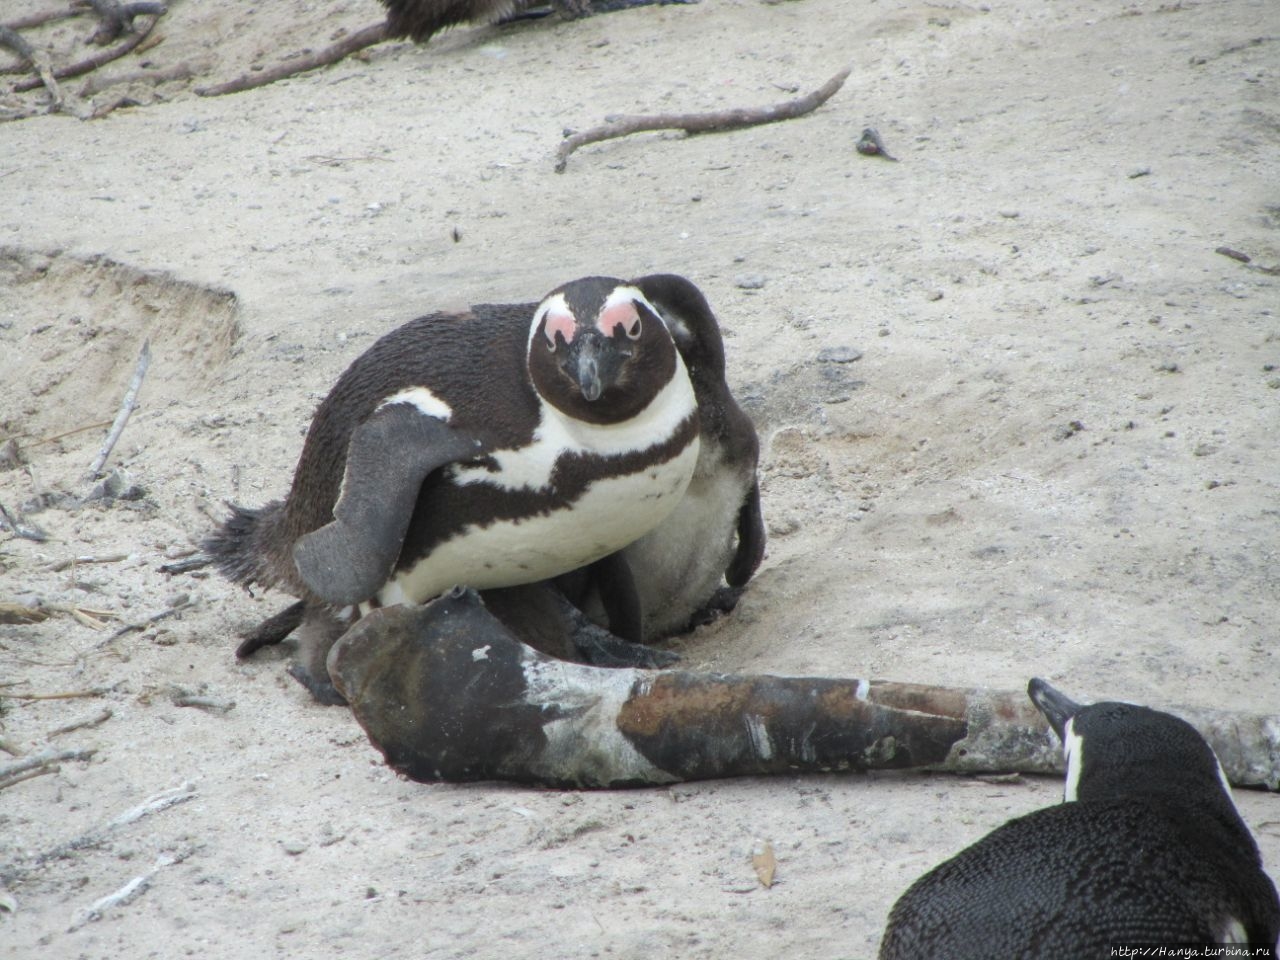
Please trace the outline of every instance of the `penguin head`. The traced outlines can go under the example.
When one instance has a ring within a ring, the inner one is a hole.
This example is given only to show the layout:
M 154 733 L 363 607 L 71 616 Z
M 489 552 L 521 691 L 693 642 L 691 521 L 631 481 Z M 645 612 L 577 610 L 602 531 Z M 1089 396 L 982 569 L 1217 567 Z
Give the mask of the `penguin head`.
M 590 277 L 569 282 L 546 295 L 533 314 L 528 345 L 528 370 L 535 389 L 548 402 L 574 419 L 600 424 L 625 422 L 643 410 L 676 373 L 677 351 L 665 324 L 639 288 L 616 278 Z
M 1066 772 L 1065 801 L 1111 799 L 1122 796 L 1164 794 L 1176 799 L 1205 799 L 1210 793 L 1232 804 L 1229 786 L 1215 753 L 1197 730 L 1185 721 L 1167 713 L 1132 704 L 1110 701 L 1087 705 L 1077 703 L 1037 677 L 1028 686 L 1029 697 L 1057 733 L 1063 745 Z

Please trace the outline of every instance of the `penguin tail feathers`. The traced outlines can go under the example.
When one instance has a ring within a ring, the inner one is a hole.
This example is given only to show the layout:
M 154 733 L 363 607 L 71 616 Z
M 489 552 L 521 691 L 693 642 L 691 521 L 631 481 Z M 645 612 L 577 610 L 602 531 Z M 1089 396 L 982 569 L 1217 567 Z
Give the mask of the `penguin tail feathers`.
M 284 518 L 284 501 L 274 501 L 261 508 L 247 508 L 227 501 L 231 513 L 215 531 L 201 542 L 201 548 L 220 572 L 230 580 L 247 587 L 255 583 L 270 588 L 280 579 L 274 567 L 271 544 L 278 538 L 272 536 L 278 529 Z

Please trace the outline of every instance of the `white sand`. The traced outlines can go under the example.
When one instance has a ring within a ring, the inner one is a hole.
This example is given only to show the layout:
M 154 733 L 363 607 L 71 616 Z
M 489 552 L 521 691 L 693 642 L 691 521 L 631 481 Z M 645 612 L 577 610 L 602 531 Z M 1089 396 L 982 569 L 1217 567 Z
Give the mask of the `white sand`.
M 192 90 L 379 19 L 372 1 L 173 2 L 152 50 L 103 69 L 102 76 L 194 63 L 200 80 L 110 87 L 94 103 L 125 93 L 145 104 L 90 123 L 54 115 L 0 125 L 0 247 L 0 302 L 0 437 L 18 433 L 30 466 L 0 473 L 0 502 L 14 510 L 42 493 L 76 492 L 106 428 L 35 442 L 113 416 L 146 333 L 155 355 L 137 410 L 110 462 L 146 490 L 142 501 L 29 512 L 49 542 L 0 537 L 0 599 L 78 605 L 120 617 L 98 632 L 62 612 L 35 626 L 0 625 L 0 693 L 108 689 L 100 699 L 5 700 L 0 735 L 34 751 L 53 729 L 111 707 L 111 719 L 52 742 L 98 749 L 92 761 L 0 791 L 0 862 L 29 868 L 0 895 L 0 950 L 10 957 L 871 958 L 890 904 L 915 876 L 1009 817 L 1054 801 L 1060 786 L 920 775 L 834 776 L 704 783 L 628 793 L 566 794 L 501 785 L 427 786 L 396 779 L 345 710 L 318 708 L 286 674 L 283 648 L 237 665 L 234 634 L 288 602 L 281 594 L 250 597 L 214 576 L 165 578 L 156 568 L 206 534 L 226 497 L 254 505 L 284 493 L 312 410 L 341 370 L 380 333 L 421 313 L 483 301 L 531 300 L 573 276 L 678 271 L 704 288 L 726 327 L 731 380 L 761 425 L 769 556 L 735 615 L 676 643 L 690 668 L 857 676 L 1014 689 L 1040 674 L 1080 697 L 1277 710 L 1280 591 L 1280 279 L 1213 252 L 1222 244 L 1280 266 L 1280 44 L 1280 9 L 1270 0 L 952 4 L 725 0 L 510 27 L 455 30 L 425 47 L 386 45 L 359 60 L 248 94 L 201 100 Z M 551 159 L 564 127 L 583 129 L 609 114 L 770 104 L 814 87 L 852 60 L 846 88 L 810 118 L 716 136 L 643 135 L 583 149 L 557 177 Z M 99 844 L 38 866 L 22 858 L 51 849 L 188 780 L 196 796 L 113 830 Z M 1280 802 L 1274 794 L 1236 792 L 1274 877 L 1280 865 Z M 757 838 L 776 849 L 778 884 L 761 889 L 749 860 Z M 236 704 L 226 715 L 172 705 L 171 685 Z M 90 29 L 80 20 L 39 34 L 65 57 Z M 80 924 L 85 908 L 143 875 L 146 889 Z M 874 125 L 900 164 L 859 156 L 853 143 Z M 143 620 L 186 597 L 180 613 L 112 641 L 119 623 Z M 124 561 L 52 571 L 57 560 L 120 553 Z M 818 362 L 824 348 L 861 350 L 853 363 Z M 40 105 L 39 92 L 0 97 L 10 111 Z M 4 16 L 46 7 L 46 0 L 7 0 Z

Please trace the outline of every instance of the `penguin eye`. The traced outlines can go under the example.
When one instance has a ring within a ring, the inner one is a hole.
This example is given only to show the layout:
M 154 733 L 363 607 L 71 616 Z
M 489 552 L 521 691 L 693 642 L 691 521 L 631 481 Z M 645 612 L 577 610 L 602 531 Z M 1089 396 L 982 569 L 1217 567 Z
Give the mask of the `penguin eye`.
M 642 327 L 641 319 L 637 316 L 633 323 L 626 331 L 627 337 L 632 340 L 638 340 L 641 335 Z

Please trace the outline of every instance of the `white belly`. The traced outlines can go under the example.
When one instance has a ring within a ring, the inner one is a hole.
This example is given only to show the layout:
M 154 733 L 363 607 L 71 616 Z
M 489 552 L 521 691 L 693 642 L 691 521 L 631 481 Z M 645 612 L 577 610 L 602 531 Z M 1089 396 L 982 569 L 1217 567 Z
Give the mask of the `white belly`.
M 697 437 L 675 458 L 636 474 L 596 481 L 589 486 L 571 508 L 513 521 L 499 521 L 486 527 L 472 526 L 433 548 L 430 554 L 415 566 L 397 572 L 378 594 L 380 604 L 423 603 L 458 584 L 484 589 L 531 583 L 566 573 L 618 551 L 661 524 L 679 504 L 689 484 L 700 448 Z

